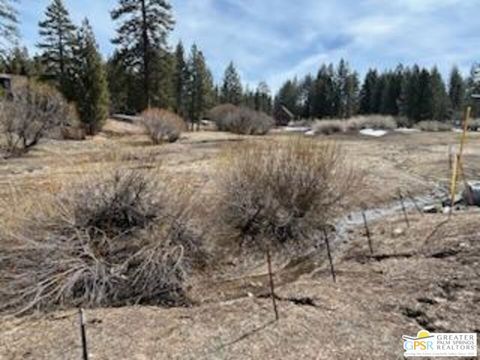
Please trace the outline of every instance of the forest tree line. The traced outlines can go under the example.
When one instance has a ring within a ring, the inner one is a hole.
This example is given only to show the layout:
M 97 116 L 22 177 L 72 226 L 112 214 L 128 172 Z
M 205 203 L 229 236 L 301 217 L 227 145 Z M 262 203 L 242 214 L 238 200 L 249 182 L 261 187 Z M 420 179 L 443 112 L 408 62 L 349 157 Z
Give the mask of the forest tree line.
M 216 84 L 203 52 L 195 43 L 187 51 L 181 41 L 173 47 L 169 44 L 168 37 L 175 25 L 172 6 L 166 0 L 121 0 L 111 12 L 112 21 L 116 24 L 116 36 L 111 40 L 115 47 L 114 53 L 105 61 L 102 57 L 93 30 L 86 18 L 80 26 L 75 25 L 63 0 L 52 0 L 39 23 L 38 55 L 30 57 L 26 48 L 18 47 L 17 34 L 18 15 L 11 0 L 0 0 L 1 37 L 0 72 L 22 75 L 49 82 L 59 89 L 68 100 L 75 103 L 82 122 L 87 123 L 90 133 L 97 131 L 97 124 L 110 113 L 136 114 L 149 107 L 157 107 L 172 110 L 194 124 L 203 118 L 212 107 L 225 103 L 245 106 L 277 116 L 286 108 L 297 118 L 313 119 L 332 118 L 348 118 L 357 114 L 381 114 L 406 117 L 411 123 L 430 119 L 444 121 L 457 118 L 476 86 L 471 77 L 464 79 L 457 67 L 453 68 L 447 83 L 438 70 L 421 68 L 417 65 L 406 67 L 399 65 L 396 69 L 380 72 L 374 69 L 369 70 L 361 83 L 359 73 L 352 70 L 346 61 L 341 60 L 338 65 L 322 65 L 316 75 L 308 75 L 300 80 L 296 78 L 285 82 L 274 98 L 266 82 L 261 81 L 254 90 L 244 86 L 233 63 L 228 64 L 221 82 Z M 15 44 L 7 50 L 6 43 Z
M 391 115 L 397 117 L 404 117 L 411 124 L 425 120 L 448 121 L 458 119 L 463 111 L 465 105 L 472 105 L 475 111 L 478 106 L 471 98 L 472 93 L 480 93 L 479 85 L 474 82 L 473 73 L 465 80 L 456 66 L 452 68 L 448 81 L 446 83 L 437 68 L 428 69 L 415 65 L 409 68 L 399 64 L 395 69 L 382 72 L 371 68 L 366 74 L 364 79 L 361 83 L 358 73 L 352 70 L 345 60 L 341 60 L 337 66 L 330 64 L 321 66 L 316 76 L 308 74 L 301 80 L 295 78 L 284 83 L 275 98 L 275 111 L 281 111 L 281 105 L 286 107 L 300 118 L 305 119 L 342 118 L 348 118 L 358 114 L 364 115 L 373 114 Z

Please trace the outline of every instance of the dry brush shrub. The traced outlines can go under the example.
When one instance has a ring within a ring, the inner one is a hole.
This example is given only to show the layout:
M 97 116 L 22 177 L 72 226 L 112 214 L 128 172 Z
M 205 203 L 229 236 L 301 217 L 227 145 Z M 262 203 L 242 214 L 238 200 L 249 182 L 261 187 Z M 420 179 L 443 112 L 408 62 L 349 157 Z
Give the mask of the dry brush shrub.
M 292 248 L 300 250 L 311 245 L 312 237 L 335 217 L 343 202 L 358 180 L 356 174 L 349 166 L 340 148 L 333 143 L 320 143 L 314 139 L 296 138 L 266 142 L 250 142 L 226 151 L 219 176 L 218 191 L 220 197 L 217 216 L 224 232 L 224 237 L 252 249 L 279 248 L 290 245 L 296 245 Z
M 246 135 L 265 135 L 274 125 L 274 119 L 262 112 L 257 111 L 244 107 L 236 107 L 232 105 L 225 104 L 211 110 L 211 117 L 215 122 L 218 130 L 223 131 Z
M 215 122 L 216 123 L 222 122 L 225 117 L 231 113 L 238 111 L 238 107 L 232 104 L 226 104 L 222 104 L 215 107 L 210 110 L 207 115 L 207 118 Z
M 397 123 L 393 116 L 371 115 L 368 116 L 359 116 L 349 119 L 346 126 L 346 131 L 353 130 L 359 130 L 371 128 L 371 129 L 392 130 L 397 128 Z
M 121 306 L 133 304 L 182 305 L 187 302 L 184 292 L 184 282 L 196 257 L 200 252 L 200 236 L 197 230 L 190 226 L 188 197 L 178 197 L 179 192 L 170 192 L 171 186 L 157 183 L 142 173 L 128 171 L 122 174 L 116 173 L 98 182 L 93 182 L 60 195 L 53 200 L 54 213 L 50 212 L 47 216 L 40 214 L 29 219 L 20 235 L 15 234 L 18 246 L 0 250 L 0 310 L 8 313 L 21 314 L 33 309 L 50 310 L 60 307 L 75 307 Z
M 469 130 L 474 131 L 479 131 L 480 129 L 480 119 L 473 119 L 469 122 L 468 126 Z
M 34 83 L 29 83 L 28 85 L 20 87 L 14 90 L 11 96 L 3 99 L 0 103 L 0 142 L 0 149 L 5 157 L 17 156 L 25 153 L 38 144 L 40 140 L 51 132 L 57 130 L 61 127 L 74 122 L 75 117 L 70 106 L 61 94 L 56 90 L 48 86 Z
M 438 121 L 421 121 L 415 125 L 415 129 L 416 128 L 423 131 L 430 132 L 438 132 L 451 131 L 452 129 L 452 125 L 450 124 Z
M 174 113 L 164 109 L 152 108 L 144 111 L 141 116 L 143 124 L 147 133 L 154 144 L 159 144 L 165 142 L 169 142 L 171 143 L 177 141 L 180 137 L 182 132 L 186 131 L 186 125 L 184 121 L 181 117 Z
M 315 121 L 312 127 L 313 131 L 316 135 L 329 135 L 337 133 L 343 133 L 345 130 L 345 125 L 346 121 L 344 120 L 319 120 Z
M 329 135 L 337 133 L 351 132 L 369 128 L 373 129 L 392 130 L 397 128 L 397 122 L 392 116 L 372 115 L 367 116 L 359 116 L 346 120 L 336 119 L 318 120 L 314 123 L 313 128 L 314 133 L 317 134 Z

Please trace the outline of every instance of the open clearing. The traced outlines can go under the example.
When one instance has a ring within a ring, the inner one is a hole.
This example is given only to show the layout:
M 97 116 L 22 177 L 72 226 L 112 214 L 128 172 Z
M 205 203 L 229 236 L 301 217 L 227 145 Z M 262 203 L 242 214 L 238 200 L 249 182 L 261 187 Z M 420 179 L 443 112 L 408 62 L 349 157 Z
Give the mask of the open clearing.
M 337 272 L 337 284 L 332 282 L 325 254 L 317 253 L 285 263 L 278 258 L 274 265 L 280 320 L 274 323 L 264 262 L 246 263 L 232 255 L 216 268 L 194 276 L 189 287 L 189 294 L 195 305 L 191 307 L 166 309 L 149 307 L 86 310 L 89 351 L 92 359 L 394 359 L 402 357 L 402 334 L 415 335 L 420 328 L 442 332 L 480 332 L 480 230 L 478 226 L 480 210 L 473 208 L 454 214 L 448 224 L 444 214 L 418 214 L 413 208 L 409 213 L 411 225 L 408 229 L 400 212 L 371 224 L 375 256 L 370 258 L 363 228 L 348 229 L 348 238 L 334 243 L 334 259 Z M 84 181 L 101 171 L 127 168 L 154 169 L 161 163 L 161 172 L 193 187 L 204 196 L 216 196 L 212 184 L 222 148 L 253 138 L 218 132 L 185 133 L 178 143 L 152 147 L 136 126 L 110 121 L 101 134 L 84 142 L 49 141 L 22 158 L 0 162 L 0 226 L 15 229 L 19 213 L 27 216 L 42 204 L 42 195 L 57 192 L 75 182 Z M 351 200 L 345 214 L 364 205 L 375 208 L 395 200 L 399 189 L 414 195 L 426 194 L 447 183 L 449 175 L 448 148 L 458 143 L 458 134 L 448 133 L 393 133 L 380 138 L 345 135 L 317 138 L 319 142 L 335 140 L 344 148 L 355 167 L 366 173 L 364 186 Z M 14 319 L 0 318 L 0 359 L 80 359 L 77 311 L 71 310 Z M 467 144 L 464 165 L 468 179 L 480 179 L 480 133 L 471 133 Z M 257 140 L 268 141 L 274 137 L 289 136 L 276 133 Z M 12 244 L 2 243 L 3 249 Z

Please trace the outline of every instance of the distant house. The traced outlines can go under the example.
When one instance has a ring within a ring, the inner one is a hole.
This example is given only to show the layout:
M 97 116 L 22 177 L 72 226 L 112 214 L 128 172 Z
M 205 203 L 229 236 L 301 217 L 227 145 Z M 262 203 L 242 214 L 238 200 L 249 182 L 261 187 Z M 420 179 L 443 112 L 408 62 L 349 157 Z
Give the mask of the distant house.
M 0 74 L 0 88 L 7 92 L 10 92 L 12 88 L 12 75 L 4 74 Z
M 23 76 L 8 74 L 6 74 L 0 73 L 0 90 L 2 90 L 8 93 L 11 93 L 15 88 L 16 87 L 21 86 L 26 84 L 28 80 L 27 77 Z
M 275 118 L 277 123 L 277 125 L 284 126 L 288 125 L 291 121 L 295 120 L 295 116 L 286 106 L 282 104 L 278 109 L 275 114 Z

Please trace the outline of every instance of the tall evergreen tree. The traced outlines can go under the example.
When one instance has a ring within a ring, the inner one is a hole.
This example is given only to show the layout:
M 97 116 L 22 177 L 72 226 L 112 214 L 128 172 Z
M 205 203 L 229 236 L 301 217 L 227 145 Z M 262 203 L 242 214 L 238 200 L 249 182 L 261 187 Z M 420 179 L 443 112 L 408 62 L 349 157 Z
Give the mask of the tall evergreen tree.
M 109 101 L 107 80 L 104 67 L 92 29 L 86 18 L 78 32 L 76 44 L 74 53 L 75 57 L 73 71 L 74 69 L 76 87 L 75 98 L 80 119 L 88 134 L 92 135 L 100 130 L 108 115 L 108 109 Z
M 107 62 L 107 76 L 110 96 L 111 100 L 110 104 L 112 113 L 121 113 L 133 115 L 142 109 L 141 102 L 142 85 L 138 78 L 137 74 L 129 67 L 124 63 L 122 56 L 118 52 L 114 52 Z
M 363 84 L 360 93 L 360 97 L 359 112 L 362 114 L 371 114 L 375 112 L 374 98 L 375 90 L 377 87 L 378 75 L 376 70 L 370 69 L 367 73 Z
M 47 78 L 53 78 L 58 84 L 62 92 L 68 99 L 72 99 L 73 93 L 73 85 L 71 82 L 71 71 L 72 56 L 75 37 L 75 27 L 70 19 L 69 13 L 62 0 L 52 0 L 52 2 L 47 8 L 45 14 L 45 20 L 39 23 L 41 42 L 36 45 L 42 52 L 41 57 L 45 67 Z
M 195 43 L 192 47 L 188 63 L 188 74 L 189 74 L 187 86 L 188 101 L 187 105 L 189 121 L 193 124 L 198 124 L 205 112 L 212 106 L 214 93 L 213 82 L 213 78 L 211 73 L 207 66 L 203 53 L 199 51 Z
M 301 111 L 301 107 L 300 94 L 298 82 L 296 78 L 292 80 L 288 80 L 283 84 L 278 93 L 275 99 L 274 110 L 275 114 L 281 111 L 282 106 L 286 107 L 293 115 L 297 117 L 300 116 Z
M 163 49 L 157 49 L 156 51 L 152 52 L 150 70 L 151 68 L 151 73 L 150 82 L 151 86 L 150 99 L 150 106 L 174 110 L 175 105 L 174 82 L 175 58 L 173 54 Z
M 164 50 L 166 46 L 167 37 L 169 33 L 173 28 L 174 22 L 171 11 L 171 4 L 166 0 L 119 0 L 118 7 L 112 11 L 111 16 L 114 21 L 121 21 L 120 25 L 117 29 L 117 36 L 112 42 L 117 45 L 127 64 L 142 74 L 143 79 L 143 107 L 149 106 L 151 102 L 152 86 L 151 82 L 152 72 L 152 58 L 158 54 L 158 50 Z
M 186 116 L 186 109 L 185 105 L 186 101 L 186 84 L 188 77 L 188 73 L 187 64 L 185 58 L 185 53 L 184 48 L 182 42 L 178 42 L 175 52 L 175 68 L 173 76 L 173 81 L 175 102 L 174 109 L 179 115 Z
M 451 108 L 454 116 L 463 110 L 462 109 L 464 103 L 465 97 L 465 84 L 462 76 L 459 71 L 458 67 L 454 66 L 450 74 L 448 95 L 450 100 Z
M 332 65 L 322 65 L 317 75 L 314 86 L 314 97 L 312 106 L 313 116 L 319 118 L 332 117 L 336 116 L 335 101 L 335 92 L 336 92 L 334 76 L 334 69 Z
M 263 81 L 259 83 L 255 92 L 255 99 L 254 104 L 255 110 L 264 112 L 268 114 L 272 114 L 272 101 L 270 89 L 267 84 L 267 83 Z
M 4 61 L 5 65 L 5 72 L 12 74 L 20 75 L 25 76 L 29 76 L 33 75 L 35 71 L 34 64 L 29 55 L 28 51 L 26 47 L 21 48 L 16 46 L 11 52 L 9 52 Z
M 17 11 L 14 7 L 11 0 L 0 0 L 0 57 L 4 55 L 8 48 L 11 44 L 15 43 L 18 37 L 18 16 Z
M 444 82 L 441 75 L 436 67 L 431 70 L 430 77 L 430 83 L 432 98 L 431 102 L 432 106 L 432 119 L 440 121 L 447 119 L 448 115 L 448 111 L 450 106 L 449 99 Z
M 315 81 L 313 77 L 308 73 L 302 81 L 299 86 L 300 115 L 302 118 L 309 119 L 313 117 L 314 109 L 313 110 L 315 91 Z
M 231 62 L 226 69 L 223 80 L 223 84 L 221 90 L 221 101 L 224 103 L 230 103 L 236 105 L 240 105 L 242 101 L 243 90 L 241 81 L 233 62 Z
M 480 103 L 477 99 L 473 99 L 472 96 L 480 94 L 480 82 L 476 73 L 478 70 L 478 65 L 473 65 L 469 77 L 467 78 L 466 91 L 466 101 L 472 108 L 473 112 L 473 116 L 478 117 L 480 116 Z

